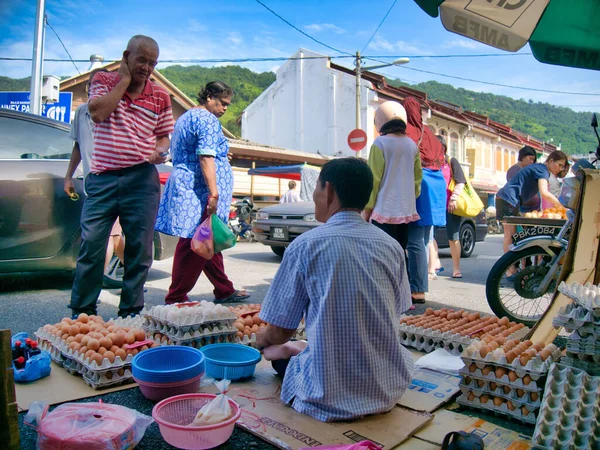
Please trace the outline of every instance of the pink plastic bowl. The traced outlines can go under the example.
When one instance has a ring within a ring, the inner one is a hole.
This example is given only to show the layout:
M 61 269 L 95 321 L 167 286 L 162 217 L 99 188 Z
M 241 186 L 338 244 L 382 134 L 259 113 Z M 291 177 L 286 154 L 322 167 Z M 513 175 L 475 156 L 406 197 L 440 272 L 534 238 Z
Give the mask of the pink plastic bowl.
M 156 383 L 146 382 L 133 378 L 138 383 L 141 393 L 148 399 L 152 401 L 159 401 L 176 395 L 197 393 L 200 386 L 200 381 L 203 374 L 190 379 L 178 382 L 166 383 Z
M 161 434 L 166 442 L 180 449 L 195 450 L 202 450 L 216 447 L 227 441 L 232 434 L 237 420 L 241 415 L 241 410 L 238 404 L 232 400 L 228 400 L 234 414 L 230 419 L 217 424 L 202 426 L 190 426 L 199 410 L 207 403 L 214 399 L 217 395 L 198 393 L 181 395 L 165 399 L 154 406 L 152 413 L 154 420 L 158 423 Z

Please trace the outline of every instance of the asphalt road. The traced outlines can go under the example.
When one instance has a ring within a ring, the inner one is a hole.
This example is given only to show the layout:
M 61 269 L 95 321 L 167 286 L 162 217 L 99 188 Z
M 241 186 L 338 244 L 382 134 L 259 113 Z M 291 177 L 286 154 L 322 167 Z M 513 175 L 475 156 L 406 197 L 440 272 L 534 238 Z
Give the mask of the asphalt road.
M 45 324 L 58 322 L 63 316 L 71 316 L 67 306 L 70 296 L 72 280 L 69 274 L 55 274 L 21 274 L 0 276 L 0 329 L 10 329 L 14 332 L 21 331 L 33 332 Z M 482 243 L 478 243 L 472 256 L 461 260 L 462 279 L 451 279 L 452 263 L 448 250 L 441 250 L 440 254 L 445 270 L 439 274 L 438 280 L 431 281 L 427 304 L 418 308 L 415 313 L 428 306 L 437 307 L 453 307 L 491 313 L 485 298 L 485 280 L 490 269 L 502 252 L 502 236 L 491 235 Z M 225 252 L 225 268 L 237 288 L 246 288 L 252 295 L 246 303 L 262 303 L 281 261 L 269 248 L 257 243 L 239 243 L 236 247 Z M 146 305 L 162 304 L 170 283 L 172 259 L 155 262 L 149 273 L 146 296 Z M 102 290 L 98 311 L 106 320 L 117 315 L 119 298 L 117 290 Z M 203 275 L 190 295 L 191 300 L 213 300 L 212 287 Z

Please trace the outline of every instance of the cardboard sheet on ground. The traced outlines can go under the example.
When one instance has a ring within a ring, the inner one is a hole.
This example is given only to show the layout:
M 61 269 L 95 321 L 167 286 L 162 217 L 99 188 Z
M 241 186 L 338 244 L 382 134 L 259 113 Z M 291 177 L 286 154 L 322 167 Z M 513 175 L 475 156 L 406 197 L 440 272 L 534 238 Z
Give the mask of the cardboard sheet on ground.
M 414 438 L 422 440 L 435 445 L 441 446 L 445 435 L 450 432 L 462 430 L 468 432 L 475 431 L 484 441 L 486 450 L 528 450 L 534 447 L 529 437 L 485 421 L 478 418 L 456 413 L 446 410 L 439 410 L 432 421 L 420 430 L 415 433 Z
M 233 382 L 229 390 L 240 389 L 229 394 L 245 409 L 261 419 L 262 425 L 255 419 L 244 413 L 238 425 L 244 429 L 284 449 L 297 449 L 328 444 L 350 444 L 367 439 L 389 448 L 399 445 L 431 420 L 432 416 L 428 413 L 415 411 L 396 406 L 390 413 L 369 416 L 360 420 L 345 422 L 324 423 L 305 415 L 299 413 L 281 402 L 279 395 L 280 382 L 269 362 L 264 360 L 257 366 L 254 378 L 244 382 Z M 203 392 L 217 392 L 214 386 L 202 388 Z M 241 395 L 253 396 L 260 400 L 251 400 Z
M 419 411 L 433 412 L 441 406 L 451 400 L 460 390 L 459 385 L 461 377 L 422 368 L 415 370 L 412 381 L 407 390 L 397 404 Z
M 52 367 L 50 376 L 28 384 L 15 383 L 17 400 L 18 405 L 21 410 L 28 410 L 31 403 L 35 401 L 43 401 L 51 405 L 67 402 L 131 388 L 137 386 L 136 382 L 116 387 L 98 390 L 93 389 L 87 385 L 81 376 L 71 375 L 64 369 L 52 361 Z

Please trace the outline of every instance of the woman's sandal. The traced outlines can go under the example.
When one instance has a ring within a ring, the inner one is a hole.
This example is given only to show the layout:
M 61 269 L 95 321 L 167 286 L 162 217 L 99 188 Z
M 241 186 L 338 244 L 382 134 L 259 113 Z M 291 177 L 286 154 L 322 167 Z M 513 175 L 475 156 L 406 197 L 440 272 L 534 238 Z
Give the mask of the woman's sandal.
M 428 275 L 428 279 L 431 280 L 437 280 L 438 278 L 436 273 L 434 272 L 429 272 Z
M 462 273 L 460 272 L 455 272 L 454 274 L 453 272 L 452 278 L 459 279 L 463 278 Z

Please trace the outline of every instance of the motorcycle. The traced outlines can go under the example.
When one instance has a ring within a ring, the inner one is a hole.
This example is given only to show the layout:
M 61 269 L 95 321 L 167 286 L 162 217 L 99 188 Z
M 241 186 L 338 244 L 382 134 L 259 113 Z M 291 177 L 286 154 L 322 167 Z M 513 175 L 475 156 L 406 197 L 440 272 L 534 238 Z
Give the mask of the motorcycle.
M 239 241 L 241 239 L 248 242 L 254 242 L 254 237 L 251 225 L 252 218 L 254 208 L 254 204 L 250 198 L 246 197 L 240 201 L 234 199 L 231 206 L 228 225 Z
M 489 218 L 487 219 L 488 229 L 488 233 L 491 234 L 503 234 L 504 230 L 502 222 L 497 219 L 498 218 L 492 217 L 494 218 Z
M 499 317 L 507 317 L 511 320 L 531 327 L 540 319 L 550 305 L 559 280 L 563 261 L 566 254 L 575 214 L 573 210 L 577 205 L 582 172 L 576 176 L 565 180 L 560 198 L 561 202 L 568 209 L 566 222 L 560 229 L 542 225 L 528 227 L 512 235 L 514 243 L 509 251 L 496 262 L 489 273 L 486 283 L 486 298 L 491 309 Z M 596 153 L 596 161 L 590 164 L 581 163 L 580 167 L 584 166 L 594 168 L 594 163 L 600 158 L 600 138 L 597 131 L 597 119 L 595 113 L 592 122 L 599 143 Z

